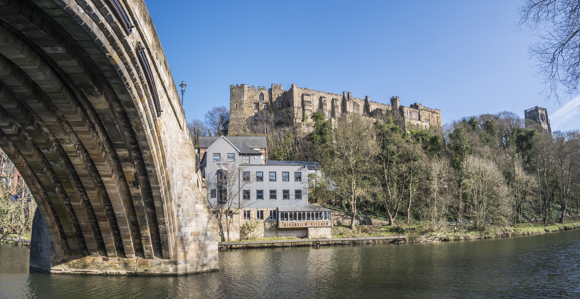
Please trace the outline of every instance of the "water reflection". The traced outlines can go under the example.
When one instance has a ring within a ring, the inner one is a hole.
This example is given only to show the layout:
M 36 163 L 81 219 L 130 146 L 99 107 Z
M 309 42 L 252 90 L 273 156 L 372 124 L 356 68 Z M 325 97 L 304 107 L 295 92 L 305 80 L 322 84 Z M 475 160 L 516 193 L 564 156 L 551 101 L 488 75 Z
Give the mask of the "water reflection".
M 580 297 L 580 230 L 538 236 L 507 239 L 450 243 L 361 246 L 322 247 L 318 249 L 291 248 L 244 250 L 220 253 L 220 271 L 184 277 L 122 277 L 49 275 L 38 273 L 28 273 L 28 248 L 0 246 L 0 298 L 26 298 L 35 297 L 48 298 L 139 297 L 226 298 L 230 297 L 241 298 L 271 297 L 284 298 L 403 297 Z

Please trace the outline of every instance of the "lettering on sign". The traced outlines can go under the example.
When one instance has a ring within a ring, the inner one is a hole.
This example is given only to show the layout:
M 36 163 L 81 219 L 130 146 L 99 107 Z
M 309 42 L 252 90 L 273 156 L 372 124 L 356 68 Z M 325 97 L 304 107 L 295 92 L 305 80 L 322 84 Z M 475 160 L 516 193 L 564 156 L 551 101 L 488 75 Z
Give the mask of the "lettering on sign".
M 285 228 L 304 227 L 323 227 L 332 226 L 332 225 L 331 221 L 299 221 L 295 222 L 280 222 L 278 225 L 279 228 Z

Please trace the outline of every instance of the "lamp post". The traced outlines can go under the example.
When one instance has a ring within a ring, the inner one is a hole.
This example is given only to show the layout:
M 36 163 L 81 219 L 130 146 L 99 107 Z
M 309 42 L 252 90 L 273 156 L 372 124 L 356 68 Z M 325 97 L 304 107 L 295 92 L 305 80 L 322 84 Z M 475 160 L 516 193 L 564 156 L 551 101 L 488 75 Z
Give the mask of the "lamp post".
M 187 86 L 184 82 L 183 80 L 182 82 L 179 86 L 181 87 L 182 99 L 182 106 L 183 104 L 183 100 L 186 86 Z

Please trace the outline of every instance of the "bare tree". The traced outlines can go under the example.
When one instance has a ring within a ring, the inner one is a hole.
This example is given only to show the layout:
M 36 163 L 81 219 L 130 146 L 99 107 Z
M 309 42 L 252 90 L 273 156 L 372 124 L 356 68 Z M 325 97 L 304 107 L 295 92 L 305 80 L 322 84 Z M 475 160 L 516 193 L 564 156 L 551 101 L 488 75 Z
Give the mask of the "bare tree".
M 553 97 L 558 101 L 558 88 L 561 84 L 569 95 L 578 95 L 580 76 L 580 2 L 576 0 L 526 0 L 520 8 L 520 24 L 534 30 L 541 30 L 540 40 L 537 44 L 531 47 L 532 54 L 539 60 L 540 74 L 544 79 L 549 96 Z
M 338 121 L 337 125 L 333 133 L 333 141 L 330 160 L 323 166 L 323 170 L 328 177 L 333 181 L 336 186 L 335 191 L 340 198 L 350 206 L 351 221 L 350 228 L 355 229 L 356 214 L 359 201 L 370 181 L 369 179 L 372 174 L 373 159 L 377 152 L 377 146 L 373 135 L 372 125 L 369 120 L 353 114 L 349 114 L 341 117 Z
M 0 149 L 0 239 L 9 234 L 13 234 L 17 236 L 22 236 L 23 234 L 31 232 L 33 216 L 36 209 L 36 205 L 25 182 L 19 174 L 14 165 L 8 158 L 8 156 Z
M 513 222 L 521 222 L 521 217 L 524 216 L 525 218 L 524 211 L 525 205 L 530 203 L 537 188 L 537 183 L 534 177 L 530 174 L 525 171 L 520 160 L 515 160 L 513 164 L 514 170 L 514 177 L 510 187 L 510 191 L 512 200 L 513 210 L 513 215 L 514 217 Z
M 449 166 L 449 161 L 436 156 L 431 162 L 430 169 L 429 190 L 430 192 L 428 206 L 429 213 L 428 214 L 432 225 L 432 229 L 435 230 L 439 229 L 442 224 L 439 227 L 438 224 L 443 223 L 442 219 L 447 213 L 448 202 L 447 197 L 443 195 L 443 191 L 448 188 Z
M 507 203 L 508 197 L 507 187 L 503 176 L 494 162 L 470 154 L 465 161 L 463 169 L 466 178 L 463 186 L 469 199 L 468 204 L 468 208 L 469 214 L 474 220 L 475 227 L 482 229 L 488 220 L 503 219 L 508 213 L 509 207 Z
M 194 146 L 197 147 L 199 146 L 199 137 L 202 136 L 206 136 L 209 134 L 209 130 L 204 122 L 198 119 L 193 119 L 188 125 L 194 142 Z
M 230 241 L 231 230 L 234 224 L 233 215 L 238 214 L 244 208 L 249 207 L 249 192 L 246 199 L 244 192 L 245 187 L 255 181 L 255 176 L 251 176 L 250 172 L 245 172 L 245 167 L 237 164 L 236 162 L 221 162 L 217 173 L 211 174 L 207 174 L 207 186 L 212 189 L 215 187 L 216 193 L 215 203 L 210 197 L 209 202 L 210 206 L 213 210 L 215 215 L 218 220 L 218 224 L 222 241 Z
M 210 136 L 220 136 L 227 132 L 229 121 L 229 110 L 224 106 L 217 106 L 219 107 L 214 107 L 208 111 L 205 115 L 205 123 L 207 127 Z

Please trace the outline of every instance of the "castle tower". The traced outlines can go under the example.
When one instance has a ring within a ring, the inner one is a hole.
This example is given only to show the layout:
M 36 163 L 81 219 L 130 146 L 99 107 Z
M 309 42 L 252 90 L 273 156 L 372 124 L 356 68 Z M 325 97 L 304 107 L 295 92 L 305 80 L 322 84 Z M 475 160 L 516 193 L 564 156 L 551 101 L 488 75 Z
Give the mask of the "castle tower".
M 398 96 L 394 96 L 390 98 L 392 109 L 393 111 L 397 111 L 399 109 L 400 101 L 399 97 Z
M 526 128 L 537 128 L 539 132 L 551 134 L 551 130 L 550 123 L 548 116 L 547 109 L 537 106 L 535 107 L 525 110 L 525 124 Z

